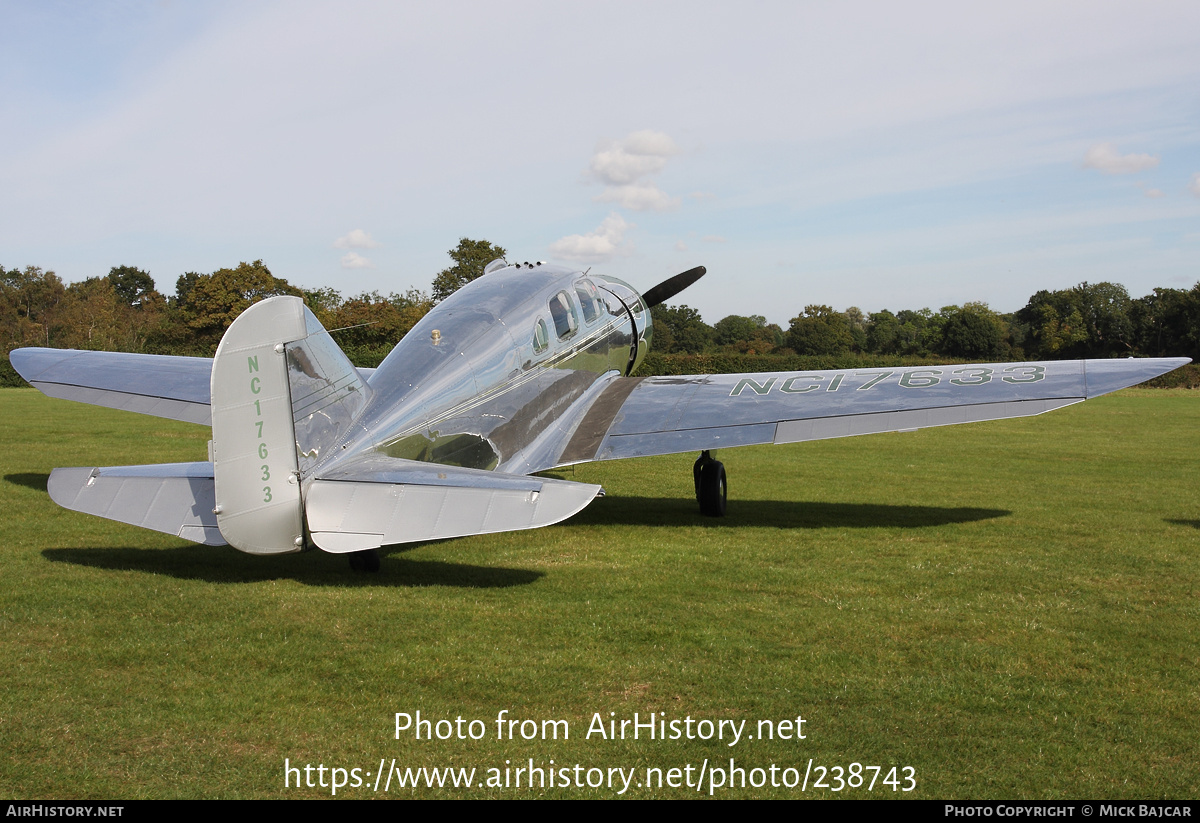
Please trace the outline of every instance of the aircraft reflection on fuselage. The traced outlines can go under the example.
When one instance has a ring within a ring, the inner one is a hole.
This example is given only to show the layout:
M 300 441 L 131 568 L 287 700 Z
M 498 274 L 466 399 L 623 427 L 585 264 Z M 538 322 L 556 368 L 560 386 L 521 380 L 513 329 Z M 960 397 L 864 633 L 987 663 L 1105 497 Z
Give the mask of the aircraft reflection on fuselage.
M 630 374 L 649 349 L 652 328 L 650 314 L 637 292 L 620 280 L 537 264 L 502 268 L 472 282 L 431 310 L 396 346 L 368 381 L 374 393 L 360 417 L 363 430 L 338 445 L 338 460 L 375 450 L 391 457 L 505 471 L 521 465 L 527 453 L 601 378 Z M 524 461 L 547 469 L 543 458 Z

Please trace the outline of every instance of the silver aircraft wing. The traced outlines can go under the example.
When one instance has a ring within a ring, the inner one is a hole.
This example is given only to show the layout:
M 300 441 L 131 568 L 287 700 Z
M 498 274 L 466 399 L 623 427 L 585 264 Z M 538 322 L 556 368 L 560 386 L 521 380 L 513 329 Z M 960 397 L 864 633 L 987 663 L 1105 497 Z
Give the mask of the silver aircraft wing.
M 22 348 L 10 352 L 10 363 L 25 380 L 48 396 L 211 426 L 210 400 L 212 361 L 208 358 L 43 348 Z M 364 380 L 369 380 L 375 369 L 359 368 L 358 372 Z
M 206 425 L 211 425 L 210 404 L 211 359 L 206 358 L 44 348 L 21 348 L 10 352 L 10 363 L 22 377 L 48 396 Z
M 1145 381 L 1190 362 L 1189 358 L 1127 359 L 848 369 L 824 371 L 638 378 L 617 378 L 597 397 L 562 451 L 556 465 L 771 443 L 786 443 L 1035 415 Z

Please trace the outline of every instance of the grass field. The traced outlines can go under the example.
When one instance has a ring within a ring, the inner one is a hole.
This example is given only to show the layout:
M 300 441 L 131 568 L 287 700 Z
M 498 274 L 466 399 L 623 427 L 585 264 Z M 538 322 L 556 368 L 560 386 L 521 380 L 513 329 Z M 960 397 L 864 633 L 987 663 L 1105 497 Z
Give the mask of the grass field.
M 22 798 L 326 797 L 330 788 L 286 788 L 284 764 L 355 768 L 366 785 L 339 789 L 338 797 L 616 796 L 620 788 L 409 788 L 371 789 L 380 766 L 476 768 L 476 785 L 529 764 L 542 769 L 637 769 L 626 796 L 695 797 L 696 788 L 639 786 L 648 768 L 679 769 L 682 784 L 706 768 L 795 768 L 811 782 L 803 796 L 962 798 L 1195 798 L 1200 788 L 1200 452 L 1200 392 L 1130 390 L 1038 418 L 721 453 L 731 484 L 728 518 L 700 518 L 692 495 L 691 455 L 580 466 L 558 476 L 605 485 L 608 495 L 568 522 L 546 529 L 391 549 L 376 576 L 351 573 L 345 559 L 317 552 L 272 559 L 205 547 L 57 508 L 44 491 L 52 467 L 204 460 L 207 429 L 44 398 L 33 390 L 0 390 L 0 547 L 0 795 Z M 592 718 L 632 720 L 634 713 L 666 720 L 746 721 L 742 740 L 668 740 L 587 738 Z M 818 768 L 855 764 L 916 773 L 914 791 L 813 788 Z M 481 719 L 486 732 L 480 740 L 395 738 L 395 714 L 420 712 L 423 719 Z M 567 720 L 570 739 L 496 740 L 498 713 L 514 720 Z M 803 740 L 759 739 L 757 723 L 804 717 Z M 716 789 L 717 797 L 802 795 L 768 785 Z

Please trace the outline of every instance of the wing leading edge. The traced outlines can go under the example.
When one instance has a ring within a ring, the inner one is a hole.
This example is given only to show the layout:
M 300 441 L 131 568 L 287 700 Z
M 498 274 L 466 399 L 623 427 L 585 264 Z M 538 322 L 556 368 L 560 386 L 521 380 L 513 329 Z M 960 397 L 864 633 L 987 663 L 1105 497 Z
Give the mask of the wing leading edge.
M 560 455 L 559 465 L 759 444 L 795 442 L 1035 415 L 1148 380 L 1190 362 L 1189 358 L 1162 358 L 986 364 L 825 371 L 614 379 L 593 404 Z

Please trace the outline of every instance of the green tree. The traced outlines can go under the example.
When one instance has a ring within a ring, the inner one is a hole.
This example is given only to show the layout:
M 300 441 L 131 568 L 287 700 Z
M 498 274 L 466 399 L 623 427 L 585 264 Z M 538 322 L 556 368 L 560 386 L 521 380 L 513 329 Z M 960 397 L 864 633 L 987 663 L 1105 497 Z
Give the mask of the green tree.
M 866 333 L 866 345 L 867 351 L 877 354 L 890 354 L 895 353 L 895 348 L 898 344 L 901 324 L 895 314 L 885 309 L 869 315 Z
M 766 325 L 766 317 L 758 316 L 749 317 L 734 315 L 729 315 L 716 323 L 713 327 L 715 344 L 723 346 L 734 345 L 738 343 L 751 341 L 760 328 Z
M 60 278 L 52 271 L 43 271 L 40 267 L 28 266 L 23 271 L 16 268 L 6 271 L 0 266 L 0 330 L 5 336 L 5 352 L 24 345 L 49 346 L 58 344 L 52 331 L 62 303 L 66 298 L 66 289 Z
M 331 329 L 342 329 L 334 335 L 339 343 L 345 345 L 388 350 L 409 331 L 431 306 L 429 299 L 422 292 L 410 292 L 411 297 L 395 294 L 385 297 L 376 292 L 362 294 L 344 301 L 333 315 Z
M 783 331 L 775 324 L 768 324 L 765 317 L 760 315 L 746 316 L 729 315 L 713 326 L 713 340 L 717 345 L 727 347 L 742 354 L 767 354 L 783 344 Z
M 1092 284 L 1084 282 L 1072 289 L 1088 330 L 1090 350 L 1087 356 L 1100 357 L 1127 356 L 1132 351 L 1134 342 L 1133 326 L 1130 316 L 1132 301 L 1126 289 L 1118 284 L 1107 282 Z
M 927 307 L 919 310 L 902 310 L 894 314 L 887 309 L 871 314 L 867 321 L 865 350 L 877 354 L 905 355 L 928 354 L 940 340 L 941 328 L 935 320 L 935 316 Z
M 837 312 L 827 305 L 807 305 L 802 314 L 791 320 L 787 336 L 787 345 L 800 355 L 825 355 L 841 353 L 850 351 L 854 344 L 854 337 L 851 330 L 851 322 L 845 313 Z
M 1133 301 L 1130 312 L 1139 351 L 1150 356 L 1187 356 L 1200 360 L 1200 282 L 1189 291 L 1156 287 L 1151 294 Z
M 485 266 L 493 260 L 505 257 L 506 250 L 485 240 L 472 240 L 463 236 L 456 248 L 449 251 L 449 255 L 454 262 L 453 266 L 442 271 L 434 278 L 432 286 L 432 298 L 434 303 L 440 302 L 463 286 L 482 275 Z
M 140 308 L 145 301 L 155 294 L 155 284 L 149 273 L 131 266 L 117 266 L 111 268 L 107 278 L 118 298 L 128 306 Z
M 242 312 L 252 304 L 268 297 L 288 294 L 303 297 L 303 292 L 282 279 L 274 277 L 260 259 L 250 264 L 243 262 L 233 269 L 225 268 L 208 275 L 184 276 L 179 279 L 188 278 L 186 296 L 177 297 L 181 320 L 194 332 L 196 343 L 203 349 L 214 349 L 223 333 Z
M 990 309 L 984 302 L 970 302 L 961 307 L 949 306 L 941 309 L 940 338 L 937 353 L 951 357 L 971 359 L 995 359 L 1002 355 L 1004 348 L 1005 327 L 999 315 Z
M 190 304 L 191 294 L 200 279 L 210 276 L 195 272 L 187 272 L 177 277 L 175 295 L 168 302 L 174 306 L 183 306 Z
M 131 318 L 127 316 L 135 311 L 125 300 L 125 296 L 118 293 L 111 278 L 93 277 L 81 282 L 71 283 L 66 289 L 66 297 L 55 323 L 55 336 L 62 347 L 107 351 L 130 350 Z
M 852 350 L 859 352 L 865 351 L 867 346 L 867 337 L 868 319 L 861 309 L 852 305 L 843 312 L 846 318 L 852 341 Z
M 1032 355 L 1048 358 L 1101 358 L 1127 355 L 1133 350 L 1135 341 L 1134 326 L 1131 316 L 1132 302 L 1123 285 L 1106 282 L 1091 284 L 1084 282 L 1070 289 L 1052 292 L 1045 290 L 1037 292 L 1017 315 L 1019 322 L 1028 326 Z
M 330 287 L 323 287 L 311 290 L 305 289 L 303 293 L 305 304 L 314 314 L 326 329 L 330 330 L 337 327 L 336 313 L 344 301 L 339 291 Z
M 906 354 L 925 354 L 930 352 L 930 343 L 933 333 L 941 331 L 934 327 L 933 321 L 934 315 L 931 309 L 926 307 L 916 310 L 906 309 L 897 313 L 897 318 L 901 325 L 897 337 L 897 353 Z
M 1031 297 L 1026 306 L 1017 313 L 1018 320 L 1027 326 L 1032 355 L 1040 359 L 1068 358 L 1087 343 L 1087 331 L 1081 314 L 1065 297 L 1064 293 L 1041 290 Z
M 700 353 L 712 342 L 713 329 L 704 323 L 698 311 L 686 305 L 673 306 L 661 304 L 650 309 L 654 328 L 655 349 L 662 353 L 682 352 L 691 353 Z

